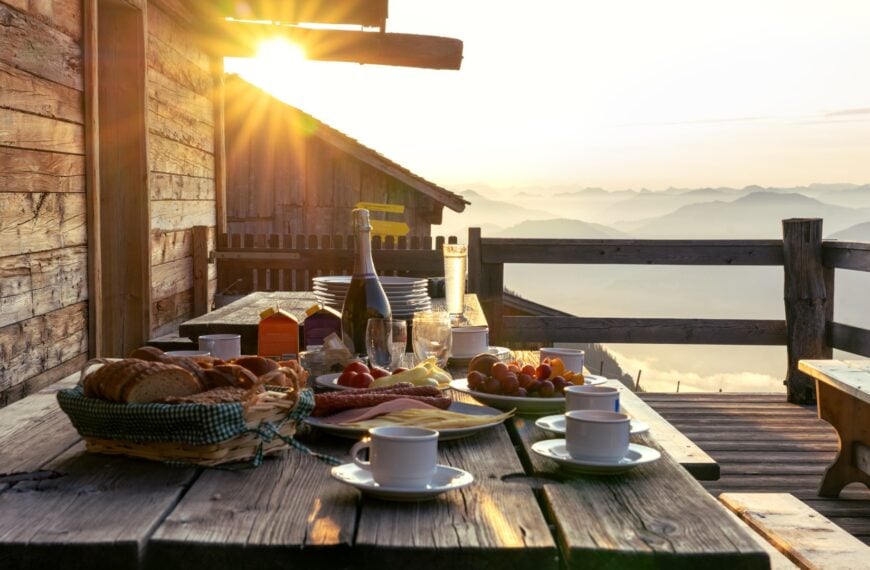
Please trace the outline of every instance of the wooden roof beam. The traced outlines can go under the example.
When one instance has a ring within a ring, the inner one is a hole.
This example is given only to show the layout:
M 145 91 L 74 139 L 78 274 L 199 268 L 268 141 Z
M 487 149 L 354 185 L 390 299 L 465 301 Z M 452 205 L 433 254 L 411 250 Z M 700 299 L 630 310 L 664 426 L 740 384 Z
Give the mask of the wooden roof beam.
M 310 23 L 355 25 L 378 28 L 385 32 L 385 25 L 388 14 L 388 0 L 343 0 L 339 1 L 319 0 L 220 0 L 216 2 L 203 3 L 197 8 L 208 17 L 222 19 L 227 17 L 239 20 L 255 20 L 277 22 L 288 24 Z
M 459 70 L 462 61 L 463 41 L 452 38 L 423 35 L 312 28 L 253 22 L 229 21 L 218 21 L 214 26 L 210 26 L 205 40 L 217 54 L 230 57 L 254 57 L 261 43 L 266 40 L 281 38 L 300 46 L 310 60 L 350 62 L 368 64 L 436 69 Z

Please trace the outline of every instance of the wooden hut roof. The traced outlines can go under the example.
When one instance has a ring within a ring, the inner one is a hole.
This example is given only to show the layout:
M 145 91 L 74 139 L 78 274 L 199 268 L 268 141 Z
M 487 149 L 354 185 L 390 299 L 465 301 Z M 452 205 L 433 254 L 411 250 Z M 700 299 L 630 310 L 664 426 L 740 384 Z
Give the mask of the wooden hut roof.
M 290 112 L 298 115 L 298 124 L 304 124 L 307 132 L 333 147 L 346 153 L 427 196 L 436 202 L 457 212 L 463 212 L 466 205 L 470 203 L 459 195 L 444 188 L 416 174 L 353 138 L 294 106 L 280 100 L 272 98 L 277 102 L 287 107 Z M 259 89 L 235 75 L 230 75 L 230 78 L 247 84 L 253 89 Z

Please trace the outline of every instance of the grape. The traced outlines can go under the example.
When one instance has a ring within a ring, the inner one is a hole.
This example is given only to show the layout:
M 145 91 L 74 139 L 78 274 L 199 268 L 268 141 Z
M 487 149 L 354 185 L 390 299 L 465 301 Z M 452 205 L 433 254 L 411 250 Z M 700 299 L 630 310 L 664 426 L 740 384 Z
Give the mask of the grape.
M 527 397 L 528 394 L 526 389 L 521 387 L 520 388 L 519 387 L 514 395 L 518 397 Z
M 527 364 L 522 367 L 521 372 L 531 377 L 534 377 L 536 373 L 535 367 L 533 365 Z
M 549 380 L 553 383 L 556 393 L 563 393 L 563 390 L 566 384 L 566 380 L 561 376 L 557 376 Z
M 501 388 L 501 384 L 498 379 L 492 377 L 488 377 L 484 383 L 483 387 L 483 391 L 487 393 L 495 394 L 499 393 Z
M 534 380 L 530 385 L 526 387 L 527 391 L 529 395 L 534 395 L 538 393 L 542 384 L 542 380 Z
M 533 376 L 526 373 L 522 373 L 518 375 L 518 380 L 519 386 L 523 388 L 527 388 L 534 380 Z
M 515 364 L 511 364 L 509 365 L 508 366 L 508 370 L 513 373 L 518 375 L 521 371 L 521 370 L 519 366 Z
M 475 390 L 479 390 L 483 386 L 485 381 L 487 377 L 479 371 L 472 371 L 468 373 L 467 379 L 469 388 Z
M 549 380 L 543 380 L 539 389 L 539 392 L 542 397 L 553 397 L 555 390 L 554 384 Z
M 492 365 L 491 372 L 491 376 L 500 379 L 510 372 L 509 371 L 507 365 L 502 362 L 498 362 Z
M 542 364 L 537 367 L 536 371 L 536 375 L 537 379 L 541 380 L 545 380 L 549 378 L 552 370 L 549 364 Z
M 517 376 L 512 373 L 510 373 L 505 377 L 500 380 L 502 394 L 510 394 L 514 392 L 519 388 L 519 384 Z

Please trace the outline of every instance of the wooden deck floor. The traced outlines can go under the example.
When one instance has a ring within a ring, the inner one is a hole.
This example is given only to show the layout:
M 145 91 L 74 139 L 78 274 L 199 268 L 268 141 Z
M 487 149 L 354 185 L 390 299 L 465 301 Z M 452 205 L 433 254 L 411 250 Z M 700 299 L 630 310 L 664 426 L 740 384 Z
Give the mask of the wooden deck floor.
M 659 413 L 720 463 L 721 479 L 702 483 L 713 495 L 729 491 L 752 492 L 786 492 L 794 495 L 847 531 L 870 545 L 870 491 L 862 484 L 853 484 L 845 488 L 839 499 L 821 499 L 816 492 L 823 473 L 836 454 L 838 440 L 835 430 L 817 417 L 815 407 L 788 404 L 782 394 L 702 394 L 684 393 L 676 394 L 644 393 L 639 395 Z

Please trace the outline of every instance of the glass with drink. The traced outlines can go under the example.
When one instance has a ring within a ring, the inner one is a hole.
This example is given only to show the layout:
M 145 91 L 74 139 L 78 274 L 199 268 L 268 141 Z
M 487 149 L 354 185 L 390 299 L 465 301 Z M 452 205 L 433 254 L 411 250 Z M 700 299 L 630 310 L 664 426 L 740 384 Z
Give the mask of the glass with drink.
M 467 258 L 467 246 L 456 244 L 444 244 L 443 251 L 445 278 L 445 292 L 447 311 L 454 320 L 461 320 L 464 310 L 464 303 L 466 280 Z

